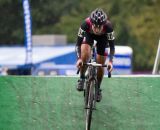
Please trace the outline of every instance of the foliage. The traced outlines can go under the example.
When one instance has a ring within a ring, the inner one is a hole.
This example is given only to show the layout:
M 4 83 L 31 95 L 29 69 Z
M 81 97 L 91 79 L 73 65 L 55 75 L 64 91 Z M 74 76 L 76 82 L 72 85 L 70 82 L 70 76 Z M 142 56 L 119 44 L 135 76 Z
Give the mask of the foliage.
M 1 20 L 0 25 L 1 30 L 0 31 L 0 43 L 3 44 L 13 44 L 18 42 L 22 42 L 23 38 L 23 19 L 22 4 L 19 2 L 15 2 L 11 0 L 0 0 L 0 7 L 1 11 L 0 12 L 0 16 Z
M 160 19 L 159 14 L 160 1 L 156 0 L 131 0 L 120 0 L 122 1 L 114 0 L 100 0 L 96 1 L 90 0 L 53 0 L 30 0 L 32 16 L 33 34 L 52 34 L 56 33 L 61 34 L 67 34 L 69 43 L 76 43 L 77 32 L 80 24 L 95 8 L 100 7 L 104 9 L 107 13 L 114 26 L 114 28 L 116 35 L 116 45 L 127 45 L 133 47 L 133 58 L 134 70 L 151 70 L 153 66 L 154 61 L 158 44 L 160 33 L 159 27 Z M 1 27 L 0 34 L 0 43 L 10 44 L 17 43 L 23 44 L 24 39 L 23 32 L 23 16 L 22 1 L 20 0 L 16 2 L 11 0 L 0 0 L 0 6 L 1 10 L 0 15 L 1 19 L 0 26 Z

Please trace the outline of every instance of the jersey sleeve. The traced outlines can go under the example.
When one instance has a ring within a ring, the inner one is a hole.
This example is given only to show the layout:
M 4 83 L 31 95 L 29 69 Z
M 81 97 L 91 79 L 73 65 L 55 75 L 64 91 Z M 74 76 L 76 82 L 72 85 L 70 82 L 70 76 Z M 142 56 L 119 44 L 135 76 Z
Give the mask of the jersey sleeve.
M 81 25 L 78 32 L 77 44 L 81 44 L 82 41 L 84 37 L 85 33 L 88 28 L 88 26 L 85 20 Z
M 85 20 L 81 25 L 78 32 L 76 45 L 76 49 L 77 57 L 80 58 L 81 56 L 81 52 L 80 47 L 84 37 L 85 33 L 88 28 L 87 22 Z
M 111 22 L 109 21 L 107 24 L 107 26 L 106 33 L 109 44 L 110 50 L 110 55 L 109 59 L 112 63 L 113 59 L 115 52 L 115 42 L 114 44 L 115 39 L 114 32 Z

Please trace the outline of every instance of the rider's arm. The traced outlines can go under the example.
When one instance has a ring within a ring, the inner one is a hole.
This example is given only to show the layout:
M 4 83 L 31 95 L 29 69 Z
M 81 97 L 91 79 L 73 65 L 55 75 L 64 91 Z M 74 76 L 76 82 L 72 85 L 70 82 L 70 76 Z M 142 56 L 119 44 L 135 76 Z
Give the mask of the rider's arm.
M 110 54 L 109 61 L 113 62 L 113 57 L 115 53 L 115 49 L 114 40 L 115 39 L 114 32 L 113 28 L 110 22 L 109 21 L 107 28 L 107 36 L 109 44 L 110 50 Z
M 108 40 L 109 42 L 110 50 L 110 54 L 109 61 L 113 62 L 113 58 L 115 53 L 115 50 L 114 39 L 112 40 Z
M 88 27 L 87 23 L 86 22 L 85 20 L 81 25 L 79 29 L 77 38 L 76 47 L 77 58 L 80 58 L 81 56 L 81 45 L 86 31 Z

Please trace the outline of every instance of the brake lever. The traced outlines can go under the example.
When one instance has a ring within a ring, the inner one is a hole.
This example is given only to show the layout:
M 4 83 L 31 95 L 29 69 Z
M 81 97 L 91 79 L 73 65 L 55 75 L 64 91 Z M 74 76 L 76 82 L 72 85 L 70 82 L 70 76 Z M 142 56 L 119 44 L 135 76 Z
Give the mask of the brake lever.
M 109 66 L 107 67 L 108 73 L 108 78 L 111 78 L 111 72 L 109 72 L 109 71 L 111 67 Z
M 77 71 L 77 73 L 78 75 L 80 71 L 80 67 Z

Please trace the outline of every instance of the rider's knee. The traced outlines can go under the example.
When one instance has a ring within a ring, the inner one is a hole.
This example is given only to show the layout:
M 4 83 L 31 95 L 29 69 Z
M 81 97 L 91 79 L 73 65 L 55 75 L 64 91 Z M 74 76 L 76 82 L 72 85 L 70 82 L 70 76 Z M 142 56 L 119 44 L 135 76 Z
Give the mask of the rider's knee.
M 96 59 L 97 63 L 102 64 L 104 64 L 106 60 L 106 56 L 98 55 L 97 53 Z
M 87 62 L 89 60 L 91 53 L 91 49 L 90 45 L 86 44 L 82 44 L 81 47 L 81 57 L 84 62 Z

